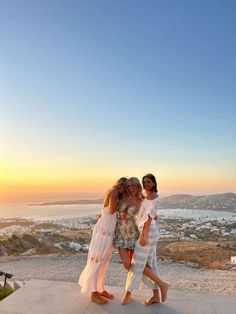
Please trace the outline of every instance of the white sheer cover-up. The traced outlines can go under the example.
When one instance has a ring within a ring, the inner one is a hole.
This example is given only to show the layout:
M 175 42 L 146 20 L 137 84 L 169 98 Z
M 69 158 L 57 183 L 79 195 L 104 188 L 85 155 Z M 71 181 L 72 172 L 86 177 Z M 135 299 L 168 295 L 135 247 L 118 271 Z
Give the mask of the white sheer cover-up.
M 138 289 L 146 286 L 152 289 L 156 289 L 159 287 L 153 281 L 143 275 L 143 270 L 147 264 L 154 272 L 158 277 L 159 273 L 157 264 L 156 249 L 156 245 L 159 238 L 159 234 L 155 218 L 157 215 L 159 198 L 153 200 L 149 200 L 145 198 L 142 203 L 139 210 L 138 214 L 136 218 L 136 222 L 138 226 L 140 232 L 142 232 L 145 223 L 148 219 L 149 216 L 152 220 L 148 229 L 145 246 L 141 246 L 139 240 L 136 243 L 131 263 L 131 267 L 127 275 L 126 282 L 126 291 L 133 291 L 134 289 Z
M 157 215 L 159 199 L 158 197 L 153 200 L 149 200 L 146 198 L 143 200 L 138 213 L 136 217 L 136 223 L 140 232 L 142 232 L 144 224 L 148 219 L 149 216 L 152 220 L 154 220 Z M 150 223 L 156 224 L 156 221 L 153 221 Z
M 104 277 L 112 252 L 112 248 L 115 229 L 116 223 L 116 212 L 111 214 L 108 207 L 104 207 L 102 211 L 102 215 L 94 227 L 89 249 L 86 267 L 84 269 L 81 274 L 78 282 L 81 287 L 81 292 L 85 294 L 90 293 L 95 291 L 102 292 L 104 289 Z

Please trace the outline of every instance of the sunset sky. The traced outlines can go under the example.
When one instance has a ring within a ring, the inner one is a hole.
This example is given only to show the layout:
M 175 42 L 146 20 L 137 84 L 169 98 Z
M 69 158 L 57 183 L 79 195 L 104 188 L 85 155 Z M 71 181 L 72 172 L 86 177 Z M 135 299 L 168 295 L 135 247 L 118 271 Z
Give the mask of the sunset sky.
M 45 195 L 49 198 L 77 198 L 84 195 L 93 196 L 100 195 L 121 176 L 142 176 L 149 171 L 157 176 L 160 194 L 188 193 L 197 194 L 207 193 L 236 192 L 236 35 L 236 2 L 211 0 L 189 1 L 170 0 L 164 1 L 112 0 L 88 1 L 45 0 L 41 1 L 6 1 L 0 0 L 0 188 L 2 203 L 27 197 L 34 198 Z

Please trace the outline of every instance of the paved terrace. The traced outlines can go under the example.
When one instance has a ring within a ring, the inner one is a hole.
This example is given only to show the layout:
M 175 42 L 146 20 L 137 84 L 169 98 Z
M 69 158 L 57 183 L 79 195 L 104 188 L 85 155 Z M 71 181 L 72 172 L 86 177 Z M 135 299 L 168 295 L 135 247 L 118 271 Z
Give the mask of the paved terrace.
M 88 314 L 111 313 L 118 314 L 129 313 L 142 314 L 140 313 L 177 314 L 236 314 L 236 300 L 235 296 L 224 296 L 201 294 L 188 294 L 178 291 L 170 290 L 168 299 L 165 303 L 146 306 L 142 304 L 143 300 L 150 295 L 150 290 L 140 290 L 134 292 L 132 302 L 128 305 L 119 304 L 123 294 L 123 287 L 106 286 L 106 288 L 115 295 L 114 299 L 107 304 L 101 306 L 93 303 L 86 297 L 80 294 L 80 289 L 77 283 L 57 281 L 41 280 L 30 280 L 23 286 L 8 297 L 0 302 L 0 314 L 55 314 L 80 314 L 84 313 Z

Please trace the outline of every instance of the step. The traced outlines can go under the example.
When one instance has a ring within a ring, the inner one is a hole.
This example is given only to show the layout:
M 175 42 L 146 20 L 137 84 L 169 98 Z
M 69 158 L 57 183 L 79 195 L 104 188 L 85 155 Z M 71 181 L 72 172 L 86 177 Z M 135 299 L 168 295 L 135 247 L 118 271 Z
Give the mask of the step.
M 11 289 L 16 290 L 22 287 L 25 283 L 25 281 L 8 280 L 7 280 L 6 283 L 5 287 L 7 287 Z M 0 288 L 4 287 L 4 280 L 1 280 L 0 283 Z

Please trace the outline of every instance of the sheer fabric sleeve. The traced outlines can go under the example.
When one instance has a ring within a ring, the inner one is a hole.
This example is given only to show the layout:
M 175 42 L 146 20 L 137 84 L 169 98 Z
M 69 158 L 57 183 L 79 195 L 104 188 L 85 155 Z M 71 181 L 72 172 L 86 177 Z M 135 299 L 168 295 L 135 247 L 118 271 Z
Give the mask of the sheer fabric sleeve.
M 159 201 L 157 197 L 156 199 L 154 199 L 150 207 L 149 206 L 149 210 L 148 214 L 152 220 L 153 219 L 157 216 L 158 205 Z
M 148 201 L 144 200 L 139 210 L 136 220 L 136 222 L 140 231 L 143 229 L 143 226 L 148 219 L 149 216 L 152 220 L 153 219 L 155 218 L 157 214 L 158 201 L 159 200 L 155 199 L 152 201 L 146 202 Z

